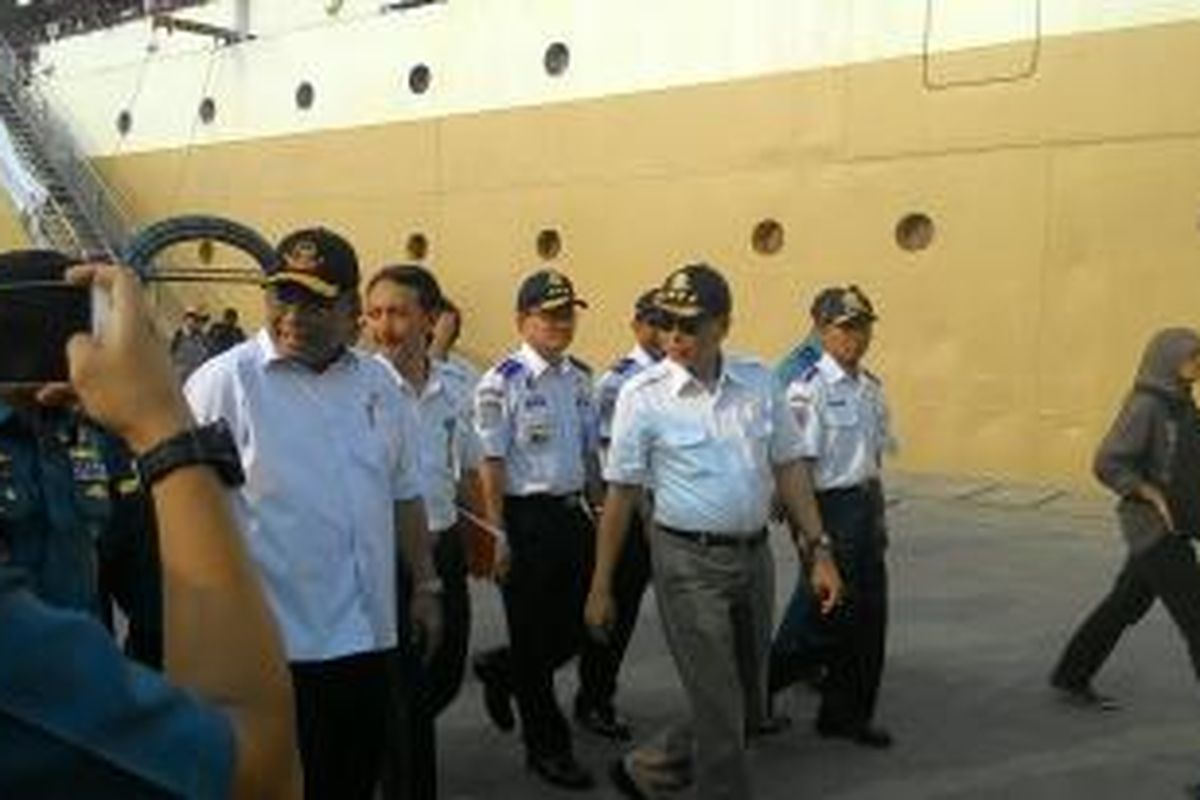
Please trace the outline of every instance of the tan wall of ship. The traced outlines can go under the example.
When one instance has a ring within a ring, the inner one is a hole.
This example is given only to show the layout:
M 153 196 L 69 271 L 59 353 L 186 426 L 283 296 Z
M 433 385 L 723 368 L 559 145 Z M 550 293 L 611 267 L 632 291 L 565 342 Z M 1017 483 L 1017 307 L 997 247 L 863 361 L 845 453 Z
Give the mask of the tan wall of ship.
M 22 224 L 19 213 L 5 192 L 0 192 L 0 252 L 15 249 L 29 247 L 29 238 Z
M 420 230 L 432 241 L 430 259 L 468 313 L 467 350 L 493 358 L 512 339 L 511 300 L 518 277 L 539 262 L 533 242 L 543 227 L 560 230 L 565 245 L 557 261 L 593 303 L 579 336 L 580 354 L 601 363 L 624 347 L 627 309 L 635 294 L 685 259 L 706 258 L 726 268 L 736 289 L 735 348 L 777 357 L 801 333 L 807 300 L 825 282 L 859 282 L 882 312 L 875 362 L 886 380 L 905 445 L 904 468 L 1085 482 L 1089 453 L 1126 385 L 1143 340 L 1160 323 L 1197 323 L 1200 295 L 1200 99 L 1188 76 L 1200 73 L 1200 26 L 1187 24 L 1066 38 L 939 56 L 929 64 L 928 78 L 959 88 L 929 89 L 918 58 L 552 106 L 115 158 L 100 165 L 139 216 L 156 219 L 172 212 L 212 210 L 256 224 L 271 235 L 318 221 L 350 233 L 368 265 L 403 259 L 406 236 Z M 937 226 L 936 239 L 923 253 L 903 252 L 893 238 L 896 221 L 913 210 L 930 214 Z M 772 257 L 752 252 L 749 232 L 764 217 L 784 224 L 787 244 Z M 1010 81 L 1036 56 L 1036 76 Z

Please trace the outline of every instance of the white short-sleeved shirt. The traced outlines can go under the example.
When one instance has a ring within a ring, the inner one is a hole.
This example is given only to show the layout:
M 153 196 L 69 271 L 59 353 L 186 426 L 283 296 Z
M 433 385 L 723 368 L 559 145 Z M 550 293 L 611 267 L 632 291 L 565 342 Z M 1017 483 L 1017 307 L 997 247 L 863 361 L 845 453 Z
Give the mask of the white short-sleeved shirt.
M 234 502 L 252 558 L 258 568 L 291 661 L 316 661 L 393 648 L 397 643 L 395 502 L 419 498 L 420 489 L 415 470 L 416 412 L 397 384 L 393 373 L 373 357 L 350 349 L 321 374 L 279 355 L 265 330 L 205 364 L 189 380 L 184 391 L 197 419 L 203 424 L 224 418 L 233 430 L 247 479 Z
M 805 452 L 798 428 L 768 368 L 762 362 L 725 355 L 720 379 L 712 392 L 705 388 L 685 367 L 666 359 L 634 376 L 618 395 L 604 477 L 611 483 L 641 485 L 655 492 L 654 520 L 662 525 L 688 531 L 753 535 L 767 524 L 774 485 L 773 467 L 803 458 Z
M 585 484 L 587 460 L 597 447 L 596 426 L 590 373 L 568 357 L 552 365 L 526 344 L 484 374 L 476 388 L 474 421 L 484 458 L 504 458 L 507 478 L 506 494 L 520 496 L 543 493 L 562 495 L 580 492 Z
M 428 380 L 420 393 L 383 357 L 378 357 L 394 375 L 402 390 L 417 410 L 419 421 L 419 474 L 430 530 L 435 533 L 449 529 L 458 520 L 457 489 L 464 472 L 477 466 L 480 456 L 480 449 L 472 422 L 473 386 L 466 374 L 445 362 L 430 361 Z
M 827 353 L 787 387 L 787 401 L 801 431 L 806 457 L 814 461 L 814 485 L 819 490 L 855 487 L 879 475 L 883 455 L 895 450 L 886 401 L 879 380 L 863 370 L 856 376 L 848 373 Z

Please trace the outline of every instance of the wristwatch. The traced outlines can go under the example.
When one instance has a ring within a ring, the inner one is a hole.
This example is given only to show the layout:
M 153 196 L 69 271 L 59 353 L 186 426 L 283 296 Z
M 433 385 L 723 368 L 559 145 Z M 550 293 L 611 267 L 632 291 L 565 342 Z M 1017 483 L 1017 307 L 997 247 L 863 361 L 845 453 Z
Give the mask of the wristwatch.
M 151 486 L 179 468 L 200 464 L 210 466 L 224 485 L 231 488 L 239 487 L 246 481 L 239 454 L 230 428 L 223 419 L 214 423 L 186 430 L 155 445 L 136 459 L 136 466 L 143 485 Z
M 427 579 L 416 584 L 414 588 L 416 593 L 436 595 L 441 595 L 444 590 L 443 583 L 440 578 L 435 577 Z
M 833 544 L 831 539 L 827 533 L 823 533 L 814 539 L 808 542 L 809 551 L 814 552 L 822 550 L 831 553 Z

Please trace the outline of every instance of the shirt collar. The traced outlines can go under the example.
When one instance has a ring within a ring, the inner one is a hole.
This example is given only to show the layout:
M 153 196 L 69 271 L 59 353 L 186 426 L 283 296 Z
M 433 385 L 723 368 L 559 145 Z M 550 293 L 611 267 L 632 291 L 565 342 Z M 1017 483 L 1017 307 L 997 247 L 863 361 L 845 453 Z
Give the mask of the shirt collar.
M 553 370 L 561 373 L 568 362 L 565 354 L 558 364 L 552 364 L 543 357 L 528 343 L 523 343 L 520 349 L 519 355 L 531 372 L 534 378 L 540 378 L 542 374 L 549 370 Z
M 827 353 L 823 353 L 816 366 L 826 380 L 830 383 L 835 383 L 841 381 L 855 382 L 856 378 L 849 373 L 831 356 Z
M 664 358 L 661 363 L 665 364 L 670 376 L 670 386 L 673 394 L 682 395 L 686 389 L 693 388 L 699 391 L 707 391 L 701 382 L 684 366 L 668 358 Z M 720 394 L 724 387 L 731 382 L 742 383 L 742 379 L 735 368 L 733 368 L 727 355 L 721 354 L 721 373 L 718 379 L 713 394 Z
M 642 367 L 647 367 L 657 363 L 658 359 L 655 358 L 640 345 L 635 345 L 633 349 L 629 352 L 628 357 L 637 364 Z
M 297 363 L 280 353 L 266 328 L 262 328 L 256 336 L 255 341 L 257 346 L 260 365 L 264 367 L 269 367 L 276 364 L 282 364 Z M 352 347 L 346 347 L 342 353 L 330 366 L 331 368 L 342 364 L 351 365 L 355 364 L 362 353 Z
M 444 377 L 448 372 L 449 367 L 446 362 L 435 359 L 428 359 L 428 374 L 422 391 L 419 394 L 411 383 L 384 355 L 376 353 L 375 356 L 387 366 L 398 382 L 403 390 L 418 400 L 423 400 L 431 397 L 444 390 Z

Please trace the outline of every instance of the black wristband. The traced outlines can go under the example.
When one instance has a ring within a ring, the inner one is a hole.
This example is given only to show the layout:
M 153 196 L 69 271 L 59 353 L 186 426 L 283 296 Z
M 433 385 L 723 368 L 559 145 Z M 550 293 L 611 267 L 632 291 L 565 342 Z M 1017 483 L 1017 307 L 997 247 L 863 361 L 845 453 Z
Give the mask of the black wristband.
M 212 467 L 223 484 L 231 488 L 240 487 L 245 480 L 242 464 L 230 429 L 223 419 L 211 424 L 186 430 L 155 445 L 136 459 L 137 469 L 143 485 L 150 487 L 177 469 L 198 464 Z

